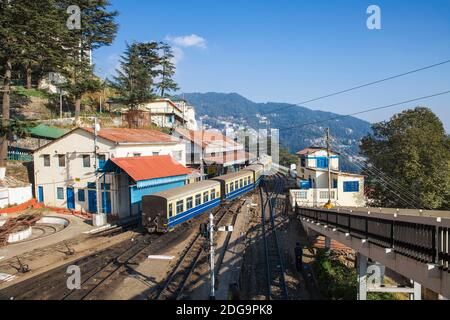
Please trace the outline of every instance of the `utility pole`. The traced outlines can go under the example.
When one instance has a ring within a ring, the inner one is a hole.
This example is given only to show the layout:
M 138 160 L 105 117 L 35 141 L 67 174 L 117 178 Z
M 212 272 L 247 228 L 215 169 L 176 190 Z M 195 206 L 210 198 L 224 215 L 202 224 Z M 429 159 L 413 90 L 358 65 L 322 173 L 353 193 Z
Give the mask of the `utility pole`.
M 214 235 L 214 217 L 212 213 L 210 213 L 209 218 L 209 230 L 210 250 L 210 275 L 211 281 L 210 283 L 211 285 L 210 300 L 215 300 L 215 263 L 214 258 L 215 260 Z
M 327 154 L 328 170 L 328 201 L 326 205 L 324 206 L 327 208 L 332 208 L 331 195 L 331 166 L 330 147 L 330 129 L 328 126 L 326 134 Z
M 63 103 L 62 94 L 62 90 L 63 89 L 59 88 L 59 98 L 60 102 L 59 100 L 60 106 L 60 118 L 64 117 L 63 116 Z
M 96 213 L 98 214 L 100 213 L 99 206 L 99 201 L 98 182 L 98 177 L 97 158 L 97 147 L 98 137 L 97 132 L 99 128 L 97 121 L 97 117 L 94 117 L 94 165 L 95 175 L 96 195 L 96 203 L 97 201 L 96 209 Z

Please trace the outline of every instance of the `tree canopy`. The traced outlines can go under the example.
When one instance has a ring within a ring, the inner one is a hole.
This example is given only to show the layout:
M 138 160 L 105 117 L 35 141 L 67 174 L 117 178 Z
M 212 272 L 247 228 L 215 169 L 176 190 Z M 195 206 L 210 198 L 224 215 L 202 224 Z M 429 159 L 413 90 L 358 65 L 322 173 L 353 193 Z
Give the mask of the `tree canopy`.
M 116 71 L 117 74 L 110 83 L 112 87 L 116 90 L 119 96 L 117 100 L 135 110 L 141 104 L 158 97 L 158 91 L 163 98 L 167 92 L 177 90 L 178 86 L 172 78 L 175 72 L 175 67 L 171 61 L 173 57 L 170 47 L 166 43 L 150 42 L 137 42 L 132 44 L 128 44 L 125 52 L 121 57 L 120 66 Z
M 379 123 L 372 125 L 373 133 L 362 139 L 360 148 L 363 155 L 368 158 L 369 168 L 364 171 L 367 176 L 366 184 L 370 191 L 370 197 L 374 200 L 376 205 L 392 207 L 416 207 L 428 209 L 450 209 L 450 139 L 446 134 L 442 123 L 439 119 L 430 109 L 423 107 L 418 107 L 414 109 L 404 111 L 392 117 L 389 121 Z M 395 180 L 395 185 L 388 185 L 375 171 L 370 169 L 370 165 L 379 169 L 389 177 Z

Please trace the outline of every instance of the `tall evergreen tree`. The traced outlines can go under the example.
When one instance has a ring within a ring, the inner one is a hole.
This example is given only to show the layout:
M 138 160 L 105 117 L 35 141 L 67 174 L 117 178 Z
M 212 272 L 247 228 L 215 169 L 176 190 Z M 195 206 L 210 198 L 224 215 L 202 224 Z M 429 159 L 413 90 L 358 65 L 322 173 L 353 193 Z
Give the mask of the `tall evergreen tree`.
M 92 51 L 103 46 L 111 45 L 117 33 L 118 26 L 115 19 L 119 12 L 109 10 L 109 0 L 64 0 L 67 5 L 77 5 L 81 11 L 81 30 L 73 29 L 72 33 L 77 45 L 72 47 L 71 53 L 68 56 L 69 62 L 64 74 L 68 80 L 63 87 L 73 98 L 75 106 L 75 117 L 78 118 L 81 110 L 81 100 L 84 93 L 92 92 L 97 90 L 101 87 L 101 83 L 93 74 L 93 68 L 91 58 Z
M 160 66 L 161 68 L 159 73 L 160 81 L 155 85 L 160 93 L 161 97 L 164 98 L 166 94 L 171 91 L 176 91 L 180 89 L 177 84 L 173 79 L 175 72 L 176 67 L 173 62 L 174 55 L 171 47 L 167 43 L 161 42 L 159 48 L 161 52 L 160 61 Z
M 54 50 L 60 50 L 66 46 L 63 46 L 66 35 L 67 29 L 55 26 L 62 23 L 61 19 L 62 15 L 56 0 L 44 0 L 40 1 L 26 0 L 1 0 L 0 5 L 0 58 L 2 66 L 3 77 L 2 100 L 2 124 L 0 142 L 0 167 L 5 169 L 7 158 L 7 148 L 8 144 L 7 133 L 11 131 L 15 126 L 10 125 L 10 110 L 11 78 L 14 65 L 19 65 L 31 57 L 31 52 L 35 53 L 40 52 L 44 54 L 48 54 Z
M 157 67 L 159 63 L 158 48 L 158 43 L 153 42 L 147 43 L 135 43 L 128 45 L 125 53 L 121 57 L 120 68 L 116 70 L 117 76 L 116 75 L 110 85 L 118 92 L 118 100 L 126 105 L 131 109 L 136 109 L 142 103 L 155 98 L 154 87 L 154 80 L 158 73 Z
M 366 184 L 372 192 L 370 197 L 375 200 L 377 205 L 398 207 L 419 206 L 423 208 L 450 209 L 450 139 L 445 133 L 442 123 L 436 115 L 429 108 L 419 107 L 412 110 L 407 110 L 394 116 L 390 121 L 373 124 L 373 133 L 363 139 L 360 147 L 362 152 L 368 159 L 369 164 L 373 165 L 398 182 L 395 187 L 387 188 L 385 184 L 373 170 L 366 170 L 367 179 Z M 396 193 L 402 196 L 402 200 L 389 189 L 399 189 Z M 406 192 L 411 197 L 405 197 Z

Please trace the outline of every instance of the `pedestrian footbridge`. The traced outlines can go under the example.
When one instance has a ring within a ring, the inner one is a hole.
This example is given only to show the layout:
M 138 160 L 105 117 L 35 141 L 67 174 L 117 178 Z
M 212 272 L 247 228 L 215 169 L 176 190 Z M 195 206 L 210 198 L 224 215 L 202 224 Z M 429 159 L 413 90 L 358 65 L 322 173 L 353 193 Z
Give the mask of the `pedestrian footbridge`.
M 296 212 L 304 227 L 321 234 L 329 239 L 333 239 L 353 249 L 358 253 L 359 277 L 359 299 L 365 299 L 367 291 L 366 275 L 367 259 L 371 259 L 400 274 L 414 281 L 415 285 L 412 292 L 420 295 L 420 285 L 429 289 L 445 297 L 450 297 L 449 246 L 450 211 L 438 211 L 374 208 L 338 208 L 332 209 L 318 208 L 296 207 Z

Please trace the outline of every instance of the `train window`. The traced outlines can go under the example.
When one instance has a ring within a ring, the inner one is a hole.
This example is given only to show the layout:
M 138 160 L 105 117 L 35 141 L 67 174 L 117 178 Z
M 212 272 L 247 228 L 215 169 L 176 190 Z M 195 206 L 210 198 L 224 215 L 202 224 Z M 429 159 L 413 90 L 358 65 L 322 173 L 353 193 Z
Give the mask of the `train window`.
M 215 200 L 216 197 L 216 193 L 214 188 L 212 191 L 211 189 L 211 200 Z
M 230 192 L 233 192 L 234 190 L 234 183 L 230 183 Z
M 181 201 L 177 201 L 176 206 L 176 213 L 178 214 L 183 212 L 184 210 L 184 202 L 182 199 Z
M 229 186 L 230 185 L 226 184 L 226 194 L 230 193 L 229 192 Z
M 169 217 L 172 217 L 173 215 L 173 206 L 171 202 L 168 206 L 168 211 Z
M 186 209 L 188 210 L 192 208 L 193 206 L 193 199 L 194 198 L 190 197 L 186 199 Z
M 197 206 L 201 205 L 201 194 L 197 194 L 195 197 L 195 205 Z
M 239 189 L 238 185 L 238 181 L 235 181 L 234 185 L 235 183 L 235 188 L 236 190 Z
M 209 201 L 209 192 L 204 192 L 203 197 L 203 202 L 205 203 Z
M 250 183 L 250 177 L 247 177 L 246 181 L 247 179 L 247 185 L 251 184 Z

